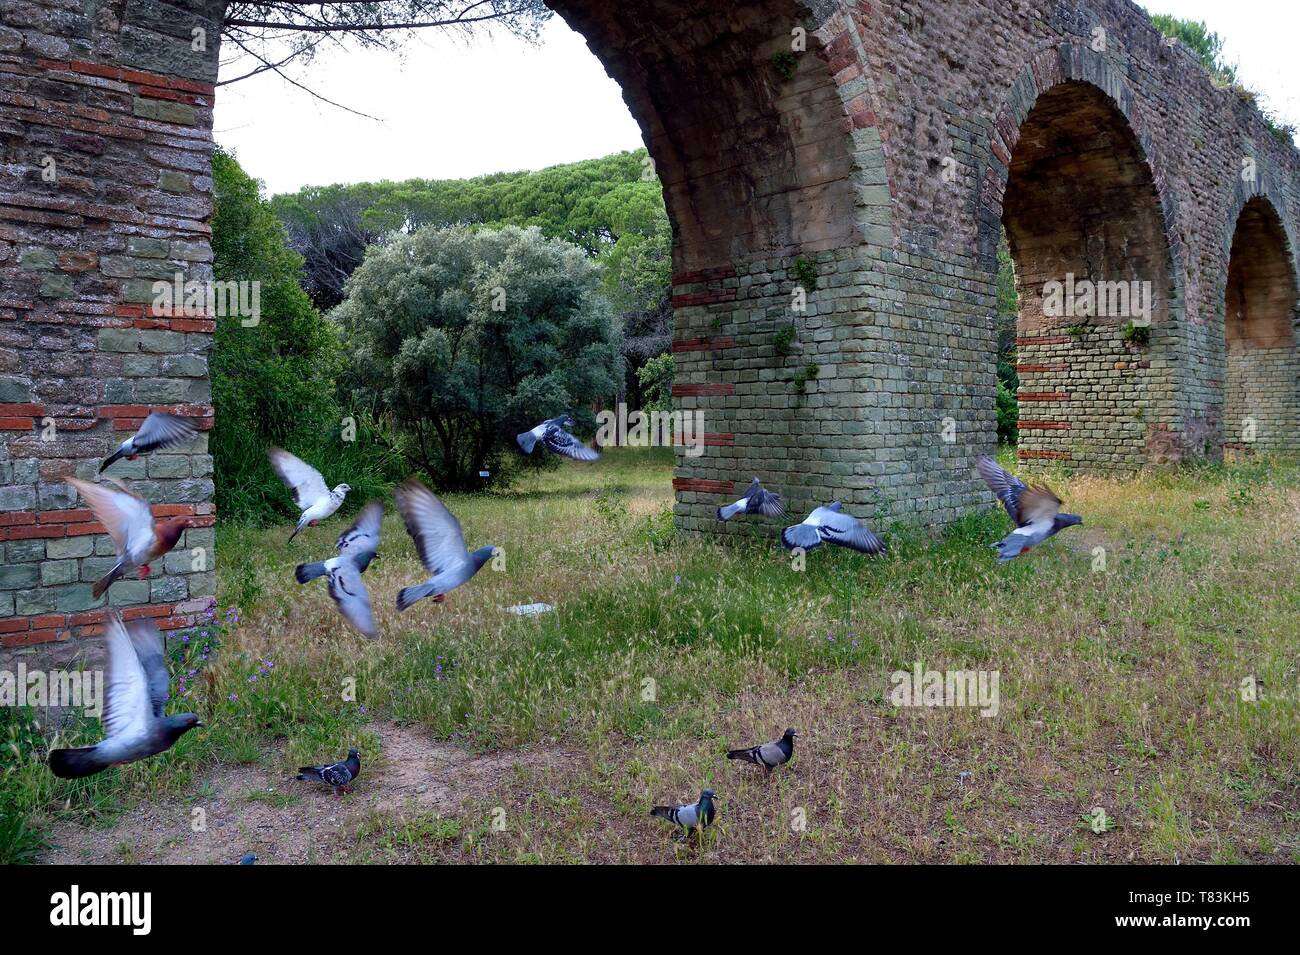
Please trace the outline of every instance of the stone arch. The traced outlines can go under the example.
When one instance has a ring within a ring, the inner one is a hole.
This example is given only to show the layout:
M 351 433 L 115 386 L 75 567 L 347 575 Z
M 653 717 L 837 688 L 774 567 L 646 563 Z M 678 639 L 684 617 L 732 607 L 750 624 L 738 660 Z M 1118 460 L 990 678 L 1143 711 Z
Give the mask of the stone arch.
M 1227 233 L 1227 266 L 1223 288 L 1224 314 L 1224 394 L 1223 435 L 1226 448 L 1285 452 L 1296 448 L 1296 429 L 1300 421 L 1297 387 L 1300 382 L 1300 362 L 1296 347 L 1297 304 L 1300 297 L 1297 287 L 1294 238 L 1273 201 L 1261 189 L 1241 203 Z
M 990 135 L 990 159 L 980 198 L 978 251 L 984 267 L 995 270 L 999 229 L 1005 226 L 1016 270 L 1020 312 L 1017 335 L 1021 414 L 1019 456 L 1100 470 L 1131 470 L 1164 453 L 1179 422 L 1171 385 L 1162 369 L 1178 349 L 1177 321 L 1182 318 L 1183 274 L 1173 230 L 1174 207 L 1160 188 L 1163 177 L 1127 80 L 1105 56 L 1079 44 L 1066 44 L 1037 56 L 1016 81 Z

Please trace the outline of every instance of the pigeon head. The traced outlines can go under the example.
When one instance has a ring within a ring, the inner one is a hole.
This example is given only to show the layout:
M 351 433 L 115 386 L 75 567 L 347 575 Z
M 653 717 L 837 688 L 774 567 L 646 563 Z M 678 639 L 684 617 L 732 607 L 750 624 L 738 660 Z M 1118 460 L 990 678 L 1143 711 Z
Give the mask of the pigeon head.
M 348 753 L 349 757 L 354 757 L 359 758 L 360 754 L 359 750 L 354 747 L 349 749 Z
M 1055 523 L 1058 528 L 1074 526 L 1083 524 L 1083 519 L 1080 515 L 1065 513 L 1061 513 L 1056 516 Z
M 709 801 L 717 797 L 715 793 L 712 789 L 707 789 L 702 791 L 700 799 L 702 801 Z
M 796 738 L 798 735 L 797 731 L 793 728 L 787 728 L 784 733 L 784 738 L 791 739 Z
M 162 732 L 170 744 L 192 729 L 204 726 L 197 715 L 190 713 L 164 717 L 162 721 Z
M 489 545 L 478 549 L 469 554 L 475 568 L 481 568 L 485 563 L 493 557 L 497 549 L 494 545 Z
M 183 532 L 189 525 L 189 518 L 173 518 L 159 524 L 156 534 L 158 539 L 164 546 L 166 550 L 172 549 L 179 540 Z
M 351 486 L 345 483 L 341 483 L 333 489 L 333 493 L 338 495 L 341 497 L 345 497 L 347 493 L 351 491 Z

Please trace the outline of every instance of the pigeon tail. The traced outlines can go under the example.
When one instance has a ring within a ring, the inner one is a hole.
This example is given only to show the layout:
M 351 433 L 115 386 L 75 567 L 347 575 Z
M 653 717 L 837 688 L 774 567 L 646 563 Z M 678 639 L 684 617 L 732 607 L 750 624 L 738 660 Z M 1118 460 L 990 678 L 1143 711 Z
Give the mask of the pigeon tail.
M 306 526 L 307 522 L 305 521 L 300 521 L 295 528 L 286 542 L 286 544 L 291 543 L 301 530 Z
M 321 771 L 322 767 L 301 767 L 298 769 L 296 779 L 301 780 L 318 781 L 322 781 Z
M 49 755 L 49 765 L 55 776 L 67 779 L 83 778 L 100 772 L 109 765 L 96 752 L 96 746 L 78 748 L 53 750 Z
M 119 447 L 116 451 L 107 458 L 101 465 L 98 473 L 102 473 L 115 462 L 128 454 L 126 449 Z
M 747 748 L 727 751 L 727 759 L 743 760 L 754 763 L 758 763 L 757 747 Z
M 675 807 L 665 806 L 655 806 L 650 811 L 650 816 L 664 819 L 671 822 L 676 822 L 675 816 Z
M 817 546 L 822 542 L 817 528 L 808 524 L 801 523 L 784 529 L 781 535 L 782 544 L 788 549 L 800 547 L 807 551 Z
M 717 513 L 718 519 L 722 521 L 727 521 L 743 510 L 742 506 L 738 503 L 734 503 L 729 505 L 723 506 L 718 508 Z
M 296 580 L 300 583 L 306 583 L 310 581 L 326 575 L 328 572 L 325 562 L 318 562 L 314 563 L 306 563 L 298 565 L 295 570 L 295 574 Z
M 399 611 L 403 611 L 413 604 L 437 592 L 437 586 L 429 582 L 422 584 L 403 588 L 399 593 L 397 599 L 397 607 Z
M 123 563 L 119 562 L 106 575 L 96 582 L 92 589 L 92 597 L 98 598 L 118 579 L 124 574 L 127 569 Z
M 531 430 L 518 435 L 516 440 L 522 451 L 526 454 L 532 454 L 538 439 Z

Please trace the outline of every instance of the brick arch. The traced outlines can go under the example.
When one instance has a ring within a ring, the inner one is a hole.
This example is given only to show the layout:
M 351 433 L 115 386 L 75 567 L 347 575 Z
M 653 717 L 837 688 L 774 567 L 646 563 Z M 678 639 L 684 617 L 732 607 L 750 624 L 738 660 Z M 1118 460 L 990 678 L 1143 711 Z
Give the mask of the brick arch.
M 1298 447 L 1297 428 L 1300 424 L 1300 356 L 1297 352 L 1296 323 L 1300 304 L 1293 232 L 1269 195 L 1270 189 L 1258 180 L 1238 192 L 1237 211 L 1229 232 L 1222 300 L 1224 359 L 1222 434 L 1224 446 L 1241 450 L 1292 451 Z
M 1174 241 L 1174 204 L 1161 189 L 1162 176 L 1133 91 L 1114 63 L 1086 45 L 1071 43 L 1043 52 L 1023 70 L 989 132 L 989 160 L 980 195 L 978 250 L 985 268 L 996 269 L 995 251 L 1000 228 L 1005 227 L 1016 269 L 1019 315 L 1017 333 L 1021 412 L 1019 455 L 1022 459 L 1048 459 L 1098 470 L 1124 470 L 1146 463 L 1177 418 L 1177 408 L 1157 371 L 1177 352 L 1179 341 L 1174 323 L 1181 317 L 1182 271 Z M 1140 316 L 1130 311 L 1104 314 L 1124 300 L 1098 295 L 1092 315 L 1069 308 L 1063 315 L 1045 290 L 1071 281 L 1108 282 L 1121 292 L 1148 290 L 1150 295 Z M 1148 343 L 1124 337 L 1128 322 L 1145 323 L 1149 317 Z

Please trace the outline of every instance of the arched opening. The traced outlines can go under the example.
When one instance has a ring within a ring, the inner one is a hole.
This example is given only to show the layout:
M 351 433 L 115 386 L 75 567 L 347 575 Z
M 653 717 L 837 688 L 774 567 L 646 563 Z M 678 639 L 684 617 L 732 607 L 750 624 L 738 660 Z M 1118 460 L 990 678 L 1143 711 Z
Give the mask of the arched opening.
M 1020 457 L 1086 462 L 1092 470 L 1128 470 L 1146 463 L 1149 429 L 1168 418 L 1158 405 L 1149 358 L 1162 347 L 1161 330 L 1170 313 L 1172 270 L 1160 202 L 1149 167 L 1126 118 L 1103 91 L 1088 83 L 1069 81 L 1042 93 L 1023 123 L 1011 158 L 1003 209 L 1003 222 L 1015 271 Z
M 1230 253 L 1226 288 L 1224 325 L 1226 377 L 1224 399 L 1224 446 L 1240 449 L 1277 451 L 1296 447 L 1298 363 L 1295 346 L 1295 325 L 1297 317 L 1297 283 L 1287 237 L 1275 208 L 1265 199 L 1255 196 L 1244 205 L 1236 221 Z

